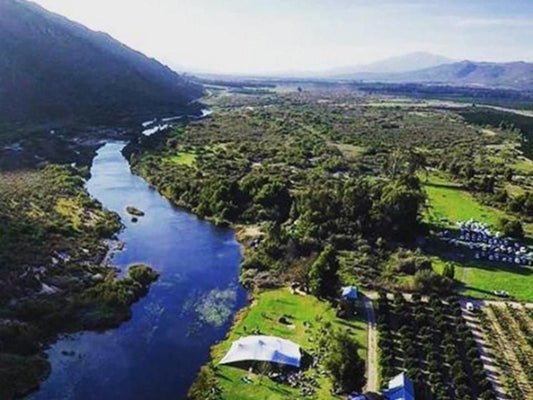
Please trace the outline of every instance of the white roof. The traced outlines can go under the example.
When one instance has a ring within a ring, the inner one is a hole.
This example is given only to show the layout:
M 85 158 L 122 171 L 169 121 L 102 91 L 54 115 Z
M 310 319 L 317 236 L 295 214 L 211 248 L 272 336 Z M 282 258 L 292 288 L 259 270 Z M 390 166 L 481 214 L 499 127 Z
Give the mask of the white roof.
M 265 336 L 258 335 L 254 336 L 249 336 L 241 338 L 233 343 L 230 349 L 219 364 L 228 364 L 243 361 L 265 361 L 297 367 L 299 367 L 301 358 L 300 346 L 288 340 L 272 336 Z

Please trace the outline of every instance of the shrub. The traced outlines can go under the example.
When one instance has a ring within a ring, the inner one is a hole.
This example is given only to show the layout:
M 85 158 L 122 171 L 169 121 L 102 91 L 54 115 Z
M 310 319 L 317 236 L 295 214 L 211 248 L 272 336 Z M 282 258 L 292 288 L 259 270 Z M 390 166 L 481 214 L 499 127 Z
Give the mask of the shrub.
M 345 392 L 360 391 L 365 383 L 364 378 L 364 372 L 365 366 L 364 361 L 358 356 L 358 345 L 356 341 L 349 336 L 346 332 L 338 331 L 332 333 L 328 340 L 326 354 L 324 360 L 324 364 L 326 368 L 331 374 L 336 384 Z
M 524 232 L 523 227 L 521 222 L 515 219 L 502 218 L 499 220 L 498 227 L 501 232 L 505 236 L 517 239 L 524 239 Z

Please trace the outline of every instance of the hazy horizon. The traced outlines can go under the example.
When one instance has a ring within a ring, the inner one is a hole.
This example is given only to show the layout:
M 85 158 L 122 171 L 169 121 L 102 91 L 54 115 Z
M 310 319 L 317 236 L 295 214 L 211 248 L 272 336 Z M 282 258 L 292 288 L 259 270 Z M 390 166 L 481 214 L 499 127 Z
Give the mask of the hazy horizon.
M 240 0 L 217 1 L 213 0 L 159 0 L 157 5 L 141 0 L 95 0 L 88 2 L 77 0 L 35 0 L 41 6 L 96 30 L 106 32 L 127 45 L 157 59 L 181 72 L 235 74 L 271 74 L 295 71 L 319 71 L 371 63 L 383 59 L 415 52 L 427 52 L 459 60 L 496 61 L 500 62 L 521 61 L 533 61 L 533 3 L 525 1 L 474 0 L 468 3 L 458 0 L 444 2 L 419 0 L 399 1 L 342 0 L 336 1 L 334 7 L 326 0 L 301 1 L 297 0 L 250 1 Z

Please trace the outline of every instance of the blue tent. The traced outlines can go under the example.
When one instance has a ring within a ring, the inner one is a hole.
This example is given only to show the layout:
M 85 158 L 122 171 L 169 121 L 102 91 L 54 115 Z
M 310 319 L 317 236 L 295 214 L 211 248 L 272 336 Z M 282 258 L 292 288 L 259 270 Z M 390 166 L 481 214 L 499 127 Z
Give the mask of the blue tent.
M 341 293 L 342 298 L 349 300 L 356 300 L 358 297 L 358 292 L 356 287 L 352 286 L 348 286 L 343 288 L 342 289 L 342 295 Z
M 386 400 L 415 400 L 413 383 L 403 372 L 395 377 L 390 380 L 389 384 L 388 389 L 384 390 L 383 394 Z

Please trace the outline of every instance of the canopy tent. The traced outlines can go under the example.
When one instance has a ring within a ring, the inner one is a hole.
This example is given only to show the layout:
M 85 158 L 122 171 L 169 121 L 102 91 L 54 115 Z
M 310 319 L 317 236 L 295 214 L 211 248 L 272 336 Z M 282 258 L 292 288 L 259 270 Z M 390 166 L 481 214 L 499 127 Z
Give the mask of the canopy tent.
M 296 367 L 300 367 L 301 355 L 300 346 L 288 340 L 272 336 L 254 335 L 241 338 L 233 343 L 230 349 L 219 364 L 228 364 L 246 361 L 263 361 L 286 365 Z
M 389 381 L 388 389 L 383 392 L 385 399 L 390 400 L 415 400 L 413 382 L 403 372 Z
M 347 287 L 343 287 L 342 290 L 341 297 L 348 300 L 355 300 L 359 297 L 358 296 L 357 288 L 353 286 L 345 286 Z

